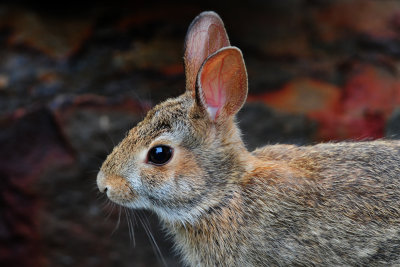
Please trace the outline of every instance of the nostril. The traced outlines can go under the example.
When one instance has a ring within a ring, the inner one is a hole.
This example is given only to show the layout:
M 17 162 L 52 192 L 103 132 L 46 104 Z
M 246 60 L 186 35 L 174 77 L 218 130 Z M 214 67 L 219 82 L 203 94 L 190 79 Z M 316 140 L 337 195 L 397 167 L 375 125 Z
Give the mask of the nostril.
M 103 186 L 99 185 L 98 187 L 100 192 L 103 193 L 107 193 L 108 189 L 108 186 Z
M 98 175 L 97 176 L 97 184 L 98 188 L 101 193 L 107 193 L 108 189 L 108 186 L 106 181 L 106 177 L 102 171 L 99 171 Z

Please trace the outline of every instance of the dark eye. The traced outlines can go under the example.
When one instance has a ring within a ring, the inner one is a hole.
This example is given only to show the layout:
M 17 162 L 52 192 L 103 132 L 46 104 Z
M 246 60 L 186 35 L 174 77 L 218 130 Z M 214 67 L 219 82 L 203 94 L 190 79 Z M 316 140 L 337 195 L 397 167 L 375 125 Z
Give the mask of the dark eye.
M 171 147 L 164 145 L 159 145 L 150 149 L 148 153 L 148 162 L 157 165 L 163 165 L 165 164 L 171 159 L 173 150 L 172 149 Z

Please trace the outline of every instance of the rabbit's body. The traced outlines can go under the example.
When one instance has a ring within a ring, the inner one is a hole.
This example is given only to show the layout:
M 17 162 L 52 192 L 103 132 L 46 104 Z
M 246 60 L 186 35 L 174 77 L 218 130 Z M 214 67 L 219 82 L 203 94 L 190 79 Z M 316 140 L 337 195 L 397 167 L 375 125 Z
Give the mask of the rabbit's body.
M 215 266 L 222 262 L 229 266 L 290 266 L 294 265 L 309 266 L 315 265 L 328 266 L 336 265 L 381 266 L 400 264 L 400 167 L 400 142 L 377 141 L 373 142 L 321 144 L 314 146 L 300 147 L 289 145 L 273 145 L 254 151 L 254 165 L 246 175 L 239 178 L 238 189 L 228 198 L 208 211 L 199 221 L 192 225 L 168 225 L 167 229 L 172 232 L 178 246 L 188 263 L 195 266 Z
M 162 220 L 166 229 L 173 237 L 186 264 L 193 266 L 217 266 L 364 265 L 379 265 L 400 264 L 400 141 L 382 141 L 351 143 L 333 143 L 299 147 L 292 145 L 272 145 L 250 152 L 246 150 L 235 122 L 235 115 L 245 101 L 247 93 L 247 75 L 240 50 L 230 46 L 222 22 L 215 13 L 207 12 L 197 17 L 191 25 L 186 39 L 185 68 L 187 79 L 187 92 L 177 98 L 170 99 L 154 107 L 142 122 L 132 129 L 125 138 L 106 159 L 97 178 L 99 189 L 116 203 L 132 208 L 144 208 L 154 211 Z

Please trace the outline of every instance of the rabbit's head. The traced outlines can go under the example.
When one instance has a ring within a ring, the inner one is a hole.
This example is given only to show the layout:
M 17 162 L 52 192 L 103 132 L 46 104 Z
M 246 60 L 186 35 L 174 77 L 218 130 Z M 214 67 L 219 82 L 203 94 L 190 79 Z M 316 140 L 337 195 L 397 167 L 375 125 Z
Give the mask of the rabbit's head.
M 204 212 L 212 212 L 214 207 L 228 200 L 236 191 L 246 167 L 245 159 L 247 154 L 234 121 L 234 117 L 245 101 L 247 94 L 247 75 L 242 55 L 239 49 L 230 46 L 223 24 L 218 15 L 212 12 L 203 12 L 191 24 L 186 37 L 185 46 L 185 56 L 186 92 L 178 98 L 168 100 L 154 107 L 147 115 L 143 121 L 133 128 L 107 158 L 103 164 L 97 178 L 98 188 L 106 193 L 109 199 L 121 205 L 133 208 L 143 208 L 155 211 L 163 220 L 170 221 L 192 222 Z

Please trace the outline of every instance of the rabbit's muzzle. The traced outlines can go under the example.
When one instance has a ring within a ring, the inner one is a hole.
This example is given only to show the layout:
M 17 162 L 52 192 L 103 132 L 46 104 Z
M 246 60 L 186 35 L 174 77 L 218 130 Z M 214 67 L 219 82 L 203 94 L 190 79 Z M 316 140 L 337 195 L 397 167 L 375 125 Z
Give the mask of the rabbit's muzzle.
M 97 176 L 97 185 L 101 193 L 105 193 L 110 200 L 119 204 L 123 204 L 132 201 L 137 195 L 132 189 L 129 184 L 127 180 L 120 176 L 116 175 L 107 175 L 102 171 L 100 171 Z

